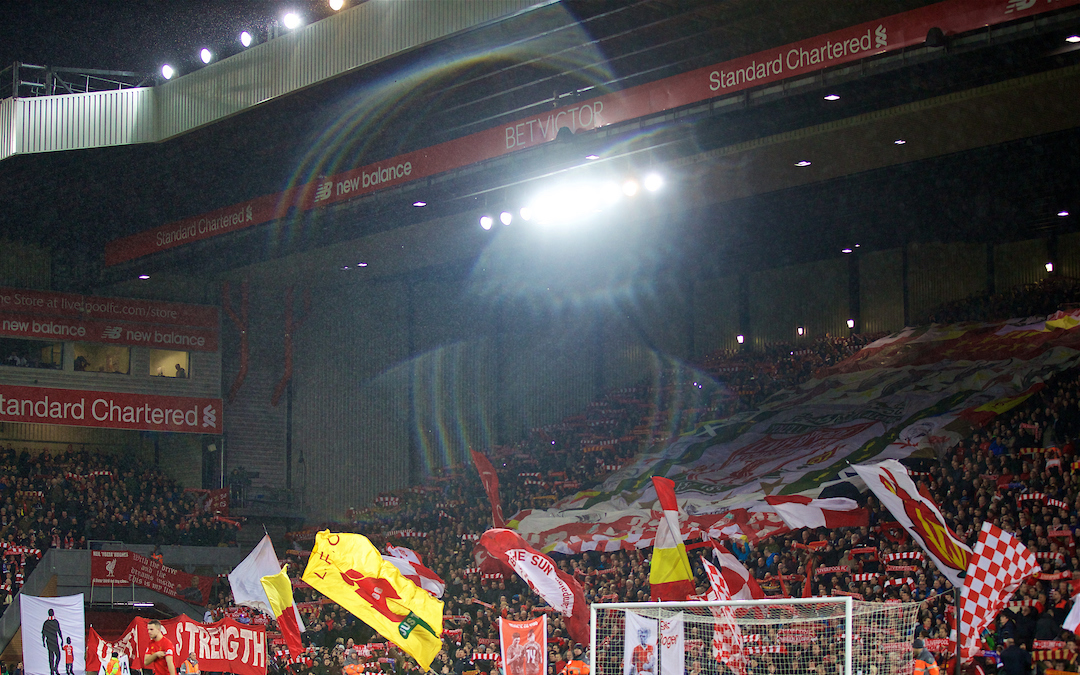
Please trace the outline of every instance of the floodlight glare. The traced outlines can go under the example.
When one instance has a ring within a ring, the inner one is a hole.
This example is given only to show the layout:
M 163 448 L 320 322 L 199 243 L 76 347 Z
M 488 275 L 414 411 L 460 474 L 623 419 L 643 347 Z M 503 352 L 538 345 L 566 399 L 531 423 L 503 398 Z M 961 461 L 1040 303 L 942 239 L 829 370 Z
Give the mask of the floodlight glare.
M 150 279 L 150 276 L 146 274 L 143 274 L 138 277 L 141 280 L 146 280 Z
M 529 221 L 532 216 L 532 212 L 530 208 L 526 206 L 521 208 L 519 212 L 520 217 L 525 221 Z
M 811 165 L 812 163 L 808 160 L 802 160 L 800 161 L 795 163 L 795 166 L 800 167 L 806 167 Z
M 624 182 L 622 188 L 623 193 L 628 196 L 632 196 L 636 195 L 639 189 L 638 183 L 634 180 L 631 179 Z
M 493 225 L 493 219 L 489 216 L 485 215 L 480 218 L 480 226 L 485 230 L 490 230 Z
M 500 222 L 504 225 L 510 225 L 513 219 L 513 215 L 508 211 L 504 211 L 500 213 Z
M 850 248 L 845 248 L 841 250 L 843 254 L 850 254 L 854 251 Z
M 239 37 L 241 43 L 244 48 L 248 47 L 252 44 L 253 40 L 252 35 L 247 31 L 243 31 Z
M 824 96 L 824 100 L 829 101 L 835 101 L 840 100 L 840 96 L 836 94 L 831 94 Z
M 425 207 L 427 204 L 427 202 L 420 200 L 413 202 L 413 207 Z
M 739 344 L 743 344 L 745 339 L 744 335 L 740 334 L 736 336 L 737 343 Z
M 906 144 L 906 140 L 902 139 L 898 139 L 894 140 L 894 145 L 902 145 Z
M 654 192 L 660 189 L 663 185 L 663 177 L 656 173 L 651 173 L 644 178 L 643 185 L 647 191 Z
M 1052 262 L 1046 262 L 1045 266 L 1046 271 L 1049 273 L 1053 272 L 1054 266 Z
M 802 336 L 803 336 L 805 332 L 805 328 L 802 326 L 798 326 L 797 329 L 797 335 Z
M 1073 43 L 1073 44 L 1078 43 L 1080 43 L 1080 35 L 1072 35 L 1066 38 L 1066 42 Z
M 342 8 L 344 4 L 344 0 L 329 0 L 329 5 L 330 9 L 334 11 L 338 11 Z
M 200 52 L 200 58 L 204 64 L 208 64 L 213 58 L 213 53 L 207 48 L 202 48 Z
M 586 160 L 590 160 L 590 161 L 599 159 L 599 156 L 595 154 L 590 154 L 585 157 Z
M 289 30 L 293 30 L 301 26 L 302 22 L 301 17 L 295 12 L 287 12 L 282 18 L 283 25 Z
M 1060 217 L 1066 217 L 1070 215 L 1069 211 L 1065 210 L 1061 210 L 1056 214 Z
M 855 323 L 854 319 L 848 319 L 847 321 L 847 325 L 849 329 L 854 329 L 855 325 Z
M 173 68 L 168 64 L 164 64 L 161 69 L 161 74 L 164 79 L 168 80 L 172 78 L 175 72 Z

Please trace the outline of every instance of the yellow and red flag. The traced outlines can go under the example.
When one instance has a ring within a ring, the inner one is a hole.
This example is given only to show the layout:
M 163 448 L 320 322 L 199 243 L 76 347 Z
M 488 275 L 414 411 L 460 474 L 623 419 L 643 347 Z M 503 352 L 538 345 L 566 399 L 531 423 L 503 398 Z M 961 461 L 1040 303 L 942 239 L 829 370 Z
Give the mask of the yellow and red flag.
M 300 656 L 304 650 L 301 640 L 300 629 L 292 593 L 292 584 L 290 579 L 287 575 L 287 565 L 282 568 L 278 574 L 265 576 L 260 579 L 276 621 L 288 648 L 290 655 L 295 658 Z
M 317 534 L 314 547 L 303 576 L 304 581 L 352 613 L 414 658 L 426 672 L 441 649 L 443 603 L 402 575 L 393 564 L 384 560 L 378 551 L 364 535 L 348 533 L 335 533 L 325 530 Z
M 677 501 L 674 489 L 674 482 L 668 478 L 653 476 L 652 480 L 663 512 L 657 527 L 650 570 L 651 600 L 672 601 L 683 601 L 696 592 L 692 573 L 681 534 Z

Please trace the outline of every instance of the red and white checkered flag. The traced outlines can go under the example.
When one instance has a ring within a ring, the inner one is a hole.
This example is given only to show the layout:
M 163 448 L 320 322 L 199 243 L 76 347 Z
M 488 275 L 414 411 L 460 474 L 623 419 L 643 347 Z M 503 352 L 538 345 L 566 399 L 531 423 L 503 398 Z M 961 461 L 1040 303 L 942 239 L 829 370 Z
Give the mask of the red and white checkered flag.
M 748 667 L 743 638 L 731 607 L 709 607 L 714 619 L 714 633 L 712 641 L 712 655 L 737 675 L 747 675 Z M 707 560 L 701 559 L 710 582 L 710 588 L 705 597 L 708 601 L 731 601 L 731 595 L 722 573 Z
M 998 613 L 1011 599 L 1016 590 L 1025 579 L 1041 571 L 1034 555 L 1015 538 L 989 522 L 984 521 L 976 546 L 969 562 L 961 593 L 961 633 L 962 654 L 965 661 L 974 657 L 979 650 L 978 637 L 985 628 L 992 623 Z

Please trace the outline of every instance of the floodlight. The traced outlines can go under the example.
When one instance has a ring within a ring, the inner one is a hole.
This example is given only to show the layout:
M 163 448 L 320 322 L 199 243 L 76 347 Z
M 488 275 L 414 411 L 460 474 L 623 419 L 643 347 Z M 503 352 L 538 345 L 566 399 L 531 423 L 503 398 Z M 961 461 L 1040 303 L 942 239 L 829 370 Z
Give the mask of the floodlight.
M 1048 273 L 1052 273 L 1054 268 L 1054 266 L 1052 262 L 1048 262 L 1045 264 L 1045 268 Z
M 660 189 L 663 185 L 663 177 L 656 173 L 651 173 L 644 178 L 643 185 L 647 191 L 654 192 Z
M 624 194 L 628 196 L 632 196 L 636 195 L 639 189 L 638 183 L 635 180 L 631 179 L 624 182 L 622 186 L 622 190 Z
M 532 212 L 529 207 L 525 206 L 520 209 L 519 214 L 522 219 L 526 221 L 530 220 L 532 216 Z
M 847 321 L 847 325 L 849 329 L 854 329 L 855 325 L 855 323 L 854 319 L 848 319 Z
M 1066 38 L 1066 42 L 1073 43 L 1073 44 L 1080 43 L 1080 35 L 1072 35 Z
M 202 48 L 200 52 L 200 58 L 204 64 L 209 64 L 213 57 L 213 53 L 207 48 Z
M 837 94 L 831 94 L 824 96 L 824 100 L 829 101 L 835 101 L 840 100 L 841 97 Z
M 161 69 L 161 74 L 164 79 L 168 80 L 172 78 L 175 72 L 173 68 L 168 64 L 164 64 Z
M 595 160 L 599 159 L 599 156 L 595 154 L 590 154 L 585 157 L 586 160 Z
M 344 0 L 329 0 L 329 5 L 330 9 L 336 12 L 340 10 L 344 5 Z
M 894 140 L 894 145 L 902 145 L 906 144 L 906 140 L 902 139 L 898 139 Z
M 1066 210 L 1062 210 L 1056 214 L 1060 217 L 1066 217 L 1070 215 L 1070 212 Z
M 802 336 L 803 336 L 805 332 L 805 328 L 802 326 L 798 326 L 797 329 L 797 335 Z
M 253 40 L 252 36 L 249 32 L 245 30 L 240 34 L 239 39 L 243 47 L 248 47 L 252 44 Z
M 488 215 L 485 215 L 480 218 L 480 225 L 483 229 L 488 230 L 492 228 L 494 220 Z
M 425 207 L 427 204 L 427 202 L 420 200 L 413 202 L 413 207 Z
M 745 339 L 744 335 L 740 334 L 736 336 L 737 343 L 739 344 L 743 344 Z
M 357 267 L 367 267 L 369 263 L 365 262 L 359 262 L 358 264 L 357 262 Z
M 299 14 L 295 12 L 287 12 L 282 18 L 282 22 L 286 29 L 293 30 L 302 26 L 302 20 Z
M 795 163 L 795 166 L 800 167 L 806 167 L 811 165 L 811 162 L 807 160 L 802 160 L 800 161 Z
M 150 279 L 150 275 L 144 274 L 138 276 L 138 278 L 141 280 L 148 280 Z
M 500 222 L 504 225 L 510 225 L 513 219 L 513 215 L 508 211 L 504 211 L 500 213 Z
M 849 248 L 845 248 L 841 250 L 843 254 L 851 254 L 853 251 L 853 249 Z

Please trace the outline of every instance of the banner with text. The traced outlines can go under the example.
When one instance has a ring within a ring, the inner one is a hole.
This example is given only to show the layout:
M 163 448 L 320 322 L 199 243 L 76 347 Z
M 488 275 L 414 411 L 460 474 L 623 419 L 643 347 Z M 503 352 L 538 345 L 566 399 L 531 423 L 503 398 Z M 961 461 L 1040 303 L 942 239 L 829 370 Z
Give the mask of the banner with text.
M 222 434 L 222 400 L 217 399 L 76 390 L 8 385 L 0 384 L 0 422 L 19 422 L 119 429 L 210 434 Z
M 68 340 L 115 344 L 187 351 L 203 351 L 214 352 L 218 350 L 218 335 L 215 330 L 173 326 L 167 327 L 135 323 L 119 323 L 84 319 L 43 317 L 10 313 L 0 310 L 0 336 L 7 336 L 62 341 Z
M 116 321 L 198 327 L 217 330 L 219 326 L 219 315 L 216 307 L 149 300 L 90 296 L 56 292 L 0 287 L 0 311 L 45 316 L 56 316 L 107 321 Z
M 208 602 L 213 579 L 209 577 L 201 577 L 168 567 L 158 561 L 130 551 L 91 551 L 91 585 L 126 585 L 135 584 L 188 602 L 196 605 L 205 606 Z

